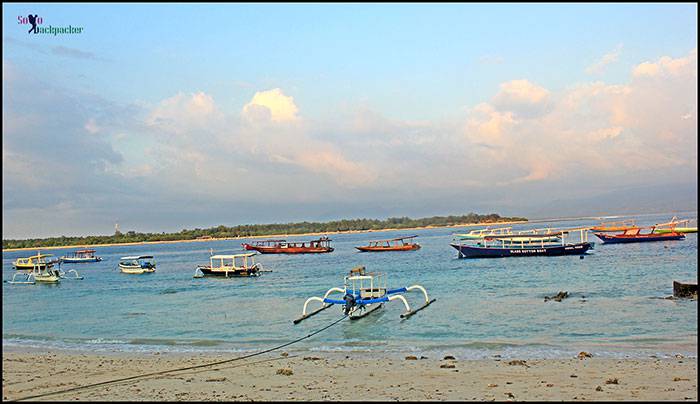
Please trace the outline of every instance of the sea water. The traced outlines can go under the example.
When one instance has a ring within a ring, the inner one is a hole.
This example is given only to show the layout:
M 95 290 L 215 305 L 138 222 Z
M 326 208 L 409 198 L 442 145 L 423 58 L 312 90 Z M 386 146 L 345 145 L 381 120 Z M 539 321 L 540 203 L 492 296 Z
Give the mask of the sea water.
M 596 241 L 595 248 L 582 259 L 578 256 L 544 257 L 515 257 L 491 259 L 457 259 L 457 251 L 450 246 L 454 234 L 471 228 L 439 228 L 330 235 L 335 252 L 323 254 L 287 255 L 259 255 L 255 258 L 269 271 L 256 278 L 193 278 L 197 264 L 208 264 L 210 254 L 241 253 L 241 244 L 252 239 L 102 247 L 95 247 L 103 262 L 61 265 L 63 270 L 76 269 L 85 280 L 64 280 L 58 284 L 14 285 L 7 283 L 16 271 L 11 264 L 16 258 L 32 255 L 37 251 L 3 252 L 3 346 L 85 350 L 93 352 L 251 352 L 279 345 L 315 331 L 341 317 L 341 307 L 333 307 L 294 326 L 292 320 L 300 316 L 304 302 L 309 296 L 322 296 L 330 287 L 342 287 L 343 278 L 351 268 L 362 264 L 369 271 L 387 273 L 389 289 L 420 284 L 436 302 L 408 319 L 400 319 L 404 304 L 394 301 L 359 321 L 346 320 L 313 337 L 291 346 L 286 351 L 358 353 L 397 356 L 409 353 L 436 357 L 447 353 L 463 358 L 511 357 L 526 358 L 569 358 L 584 350 L 601 357 L 697 356 L 697 301 L 664 299 L 672 294 L 673 280 L 697 282 L 698 236 L 690 233 L 681 241 L 605 245 L 590 233 L 590 241 Z M 409 252 L 362 253 L 353 248 L 374 240 L 415 234 L 422 249 Z M 117 266 L 120 256 L 154 254 L 158 270 L 153 274 L 132 275 L 120 273 Z M 599 220 L 578 220 L 546 223 L 550 227 L 593 226 Z M 669 221 L 669 215 L 637 216 L 640 225 Z M 413 308 L 422 305 L 423 296 L 419 291 L 405 294 Z M 565 290 L 570 296 L 560 302 L 543 299 Z M 514 226 L 514 230 L 545 227 L 541 222 Z M 314 236 L 289 236 L 289 241 L 312 240 Z M 61 256 L 73 249 L 42 250 Z

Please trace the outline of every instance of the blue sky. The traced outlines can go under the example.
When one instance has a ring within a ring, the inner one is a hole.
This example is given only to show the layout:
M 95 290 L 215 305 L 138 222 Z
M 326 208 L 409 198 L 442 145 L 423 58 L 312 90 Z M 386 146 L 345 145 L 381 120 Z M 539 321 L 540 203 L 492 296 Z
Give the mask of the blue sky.
M 3 190 L 30 194 L 57 188 L 51 208 L 31 207 L 21 198 L 3 199 L 4 237 L 110 231 L 115 217 L 136 216 L 132 228 L 145 231 L 172 230 L 187 226 L 340 217 L 437 214 L 493 208 L 526 215 L 529 208 L 517 209 L 518 192 L 551 191 L 558 197 L 574 196 L 565 186 L 583 170 L 592 158 L 621 159 L 630 163 L 598 182 L 581 179 L 584 195 L 616 192 L 619 188 L 697 182 L 697 94 L 687 88 L 697 88 L 697 6 L 693 4 L 222 4 L 211 5 L 61 4 L 3 4 L 3 102 L 3 129 L 9 139 L 3 141 Z M 132 205 L 94 202 L 114 189 L 91 194 L 96 184 L 67 193 L 53 170 L 9 166 L 10 156 L 22 156 L 37 148 L 64 161 L 60 169 L 90 177 L 99 184 L 117 189 L 147 185 L 159 188 L 151 206 L 172 206 L 169 216 L 149 221 L 135 200 Z M 27 35 L 28 26 L 17 24 L 17 15 L 41 15 L 45 25 L 84 26 L 82 35 Z M 78 211 L 92 212 L 87 224 L 67 228 L 68 219 L 47 230 L 25 221 L 47 218 L 58 209 L 74 219 Z M 571 132 L 581 139 L 579 156 L 555 151 L 565 145 L 559 135 Z M 415 193 L 470 200 L 474 205 L 438 204 L 426 197 L 404 202 Z M 202 194 L 218 193 L 203 214 L 195 215 L 186 208 Z M 23 86 L 52 94 L 52 102 L 35 103 L 21 94 Z M 632 162 L 657 159 L 664 168 L 640 180 L 641 166 Z M 250 212 L 262 200 L 288 207 L 273 215 Z M 411 183 L 394 170 L 398 167 L 418 169 L 424 178 Z M 647 114 L 680 115 L 683 122 L 644 122 Z M 35 137 L 23 134 L 22 123 L 32 115 L 47 118 L 35 124 Z M 553 144 L 552 148 L 524 150 L 522 140 L 526 137 Z M 513 191 L 512 202 L 499 205 L 490 195 Z M 82 161 L 75 149 L 88 144 L 94 155 Z M 680 160 L 650 155 L 663 147 L 664 155 L 681 152 Z M 232 215 L 225 207 L 247 206 L 245 214 Z M 455 172 L 461 177 L 457 185 L 441 180 Z M 672 105 L 655 105 L 654 98 L 673 100 Z M 144 154 L 151 164 L 135 169 Z M 245 194 L 215 192 L 218 186 Z M 527 206 L 538 206 L 537 198 L 529 197 Z M 257 202 L 258 187 L 268 188 Z M 384 208 L 372 209 L 374 197 Z M 221 172 L 238 173 L 214 179 Z M 475 164 L 480 158 L 495 165 Z

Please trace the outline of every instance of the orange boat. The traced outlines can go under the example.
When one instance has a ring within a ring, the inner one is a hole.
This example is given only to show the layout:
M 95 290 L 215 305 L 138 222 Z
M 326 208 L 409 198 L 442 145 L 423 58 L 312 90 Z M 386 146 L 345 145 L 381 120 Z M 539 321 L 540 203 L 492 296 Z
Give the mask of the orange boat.
M 407 242 L 403 240 L 410 240 L 418 236 L 414 234 L 414 236 L 383 240 L 370 241 L 368 246 L 354 247 L 362 252 L 370 252 L 393 251 L 411 251 L 420 249 L 420 245 L 416 244 L 411 241 Z
M 242 245 L 244 249 L 257 251 L 263 254 L 294 254 L 317 253 L 328 253 L 334 251 L 334 248 L 330 247 L 330 239 L 326 237 L 322 237 L 317 240 L 302 242 L 288 242 L 284 240 L 271 240 L 259 241 L 254 244 L 243 243 Z
M 636 228 L 635 220 L 626 220 L 614 222 L 601 222 L 600 225 L 591 228 L 592 231 L 603 232 L 618 232 Z

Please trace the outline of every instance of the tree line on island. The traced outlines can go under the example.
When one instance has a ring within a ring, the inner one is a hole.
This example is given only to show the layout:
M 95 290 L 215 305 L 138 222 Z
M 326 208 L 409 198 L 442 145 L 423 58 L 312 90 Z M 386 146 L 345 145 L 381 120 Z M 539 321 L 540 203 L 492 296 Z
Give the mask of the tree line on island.
M 303 222 L 280 224 L 254 224 L 229 227 L 223 225 L 205 229 L 185 229 L 176 233 L 142 233 L 130 231 L 124 233 L 117 231 L 114 235 L 100 236 L 68 237 L 67 236 L 18 240 L 13 239 L 3 240 L 3 249 L 59 246 L 74 245 L 88 245 L 186 240 L 217 238 L 228 238 L 273 235 L 289 235 L 309 233 L 327 233 L 349 231 L 361 231 L 391 229 L 398 229 L 430 226 L 439 227 L 480 223 L 489 223 L 527 221 L 524 217 L 503 217 L 494 213 L 483 215 L 471 213 L 466 215 L 435 216 L 426 218 L 413 219 L 406 217 L 394 217 L 383 220 L 373 219 L 350 219 L 325 222 Z

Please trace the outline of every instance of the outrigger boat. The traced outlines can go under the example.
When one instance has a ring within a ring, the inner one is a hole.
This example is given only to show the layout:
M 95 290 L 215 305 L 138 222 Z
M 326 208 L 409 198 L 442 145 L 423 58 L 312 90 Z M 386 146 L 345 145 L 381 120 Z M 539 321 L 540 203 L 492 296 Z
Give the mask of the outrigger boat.
M 422 286 L 416 285 L 388 290 L 386 276 L 382 273 L 366 273 L 364 265 L 352 269 L 348 275 L 344 277 L 344 288 L 335 287 L 328 290 L 323 297 L 309 297 L 304 304 L 301 318 L 292 321 L 296 324 L 335 305 L 342 305 L 344 314 L 352 320 L 361 318 L 383 307 L 383 303 L 395 300 L 400 300 L 407 310 L 399 317 L 408 318 L 433 303 L 436 299 L 429 299 L 427 292 Z M 413 290 L 420 290 L 424 296 L 424 304 L 419 308 L 412 310 L 403 294 Z M 314 301 L 322 303 L 321 307 L 311 312 L 307 312 L 308 304 Z M 343 294 L 343 299 L 332 299 L 328 297 L 334 292 Z
M 674 216 L 670 222 L 655 225 L 654 233 L 660 234 L 673 233 L 697 233 L 697 227 L 686 227 L 690 222 L 689 218 L 685 220 L 680 220 Z M 679 227 L 678 224 L 686 224 L 685 227 Z
M 594 244 L 588 241 L 588 228 L 577 228 L 573 229 L 551 230 L 549 235 L 532 236 L 526 237 L 519 235 L 488 236 L 469 244 L 451 244 L 459 253 L 458 258 L 490 258 L 520 256 L 550 256 L 573 255 L 582 255 L 592 248 Z M 579 232 L 579 238 L 573 242 L 566 242 L 566 237 L 575 232 Z M 556 237 L 552 241 L 551 237 Z
M 243 243 L 242 246 L 247 250 L 255 250 L 263 254 L 293 254 L 316 253 L 328 253 L 334 251 L 334 248 L 330 247 L 330 239 L 326 237 L 322 237 L 317 240 L 302 242 L 288 242 L 284 240 L 268 240 L 256 242 L 256 244 Z
M 206 276 L 241 277 L 246 277 L 259 276 L 262 269 L 261 263 L 255 263 L 254 258 L 257 253 L 247 253 L 245 254 L 223 255 L 212 255 L 210 258 L 210 265 L 206 266 L 198 266 L 195 272 L 194 278 L 200 278 Z
M 72 269 L 66 272 L 61 270 L 59 265 L 59 268 L 48 267 L 44 265 L 36 264 L 30 273 L 15 273 L 11 281 L 7 282 L 11 284 L 24 284 L 47 283 L 52 284 L 59 283 L 61 279 L 76 280 L 80 280 L 85 279 L 79 275 L 77 271 Z M 17 276 L 25 276 L 24 280 L 16 280 Z M 68 273 L 73 273 L 74 277 L 67 277 Z
M 122 257 L 118 265 L 121 272 L 129 274 L 136 274 L 151 273 L 155 272 L 156 268 L 156 264 L 153 256 L 147 255 L 141 256 L 132 256 Z
M 32 270 L 36 267 L 43 268 L 51 268 L 58 261 L 47 261 L 46 258 L 54 256 L 51 254 L 45 254 L 37 253 L 37 255 L 25 258 L 18 258 L 14 261 L 13 266 L 18 270 Z
M 79 250 L 62 257 L 59 259 L 64 263 L 75 263 L 94 262 L 98 262 L 103 259 L 94 255 L 95 251 L 96 250 L 86 249 L 84 250 Z
M 612 232 L 625 231 L 629 229 L 632 229 L 637 227 L 634 220 L 631 219 L 627 220 L 611 222 L 602 222 L 597 226 L 591 228 L 592 231 L 603 232 Z
M 649 233 L 640 234 L 641 228 L 632 228 L 626 230 L 620 234 L 611 235 L 602 233 L 593 233 L 606 244 L 623 243 L 646 242 L 657 241 L 680 240 L 685 238 L 685 234 L 674 232 L 662 234 L 655 233 L 655 226 L 651 226 Z
M 394 251 L 411 251 L 421 249 L 420 245 L 411 241 L 418 235 L 411 236 L 384 240 L 379 240 L 369 241 L 368 246 L 354 247 L 362 252 L 371 252 Z M 407 242 L 403 240 L 410 240 Z

